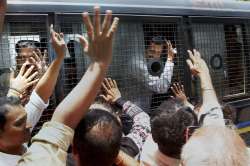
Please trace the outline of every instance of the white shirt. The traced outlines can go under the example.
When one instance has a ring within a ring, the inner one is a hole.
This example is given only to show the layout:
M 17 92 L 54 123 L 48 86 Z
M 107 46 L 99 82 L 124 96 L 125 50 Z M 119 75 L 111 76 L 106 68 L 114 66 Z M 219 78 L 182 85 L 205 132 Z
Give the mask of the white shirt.
M 173 75 L 174 63 L 167 61 L 165 64 L 163 71 L 160 76 L 153 76 L 149 73 L 146 59 L 143 57 L 138 56 L 132 58 L 130 63 L 129 72 L 130 74 L 129 77 L 133 78 L 126 81 L 127 85 L 126 91 L 122 91 L 123 96 L 131 101 L 140 107 L 145 111 L 148 112 L 150 109 L 151 101 L 153 93 L 163 94 L 167 92 L 171 83 L 171 80 Z
M 33 129 L 39 120 L 41 116 L 44 109 L 46 109 L 49 103 L 46 104 L 35 91 L 33 91 L 30 97 L 30 98 L 29 102 L 25 105 L 25 109 L 27 113 L 27 123 L 33 124 L 32 125 L 32 129 L 30 130 L 34 130 Z M 15 166 L 20 158 L 22 157 L 18 155 L 16 155 L 8 154 L 0 152 L 0 166 Z
M 150 136 L 148 136 L 142 149 L 140 161 L 140 166 L 179 166 L 180 162 L 180 160 L 173 158 L 167 156 L 160 152 L 158 148 L 158 145 L 153 141 L 152 136 L 151 134 Z

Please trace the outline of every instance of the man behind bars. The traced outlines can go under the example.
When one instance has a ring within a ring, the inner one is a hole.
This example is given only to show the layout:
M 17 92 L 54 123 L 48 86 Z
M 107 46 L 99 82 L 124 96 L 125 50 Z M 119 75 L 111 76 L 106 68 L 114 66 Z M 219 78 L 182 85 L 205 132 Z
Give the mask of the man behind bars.
M 165 99 L 163 94 L 167 93 L 169 87 L 171 83 L 173 72 L 174 63 L 173 62 L 175 54 L 171 42 L 166 40 L 163 36 L 156 36 L 152 38 L 149 46 L 146 50 L 144 57 L 136 56 L 132 61 L 132 69 L 131 73 L 134 79 L 138 82 L 140 82 L 140 96 L 133 95 L 135 99 L 135 103 L 142 108 L 147 112 L 149 112 L 150 108 L 153 109 L 161 104 L 162 99 Z M 168 51 L 165 53 L 164 48 Z

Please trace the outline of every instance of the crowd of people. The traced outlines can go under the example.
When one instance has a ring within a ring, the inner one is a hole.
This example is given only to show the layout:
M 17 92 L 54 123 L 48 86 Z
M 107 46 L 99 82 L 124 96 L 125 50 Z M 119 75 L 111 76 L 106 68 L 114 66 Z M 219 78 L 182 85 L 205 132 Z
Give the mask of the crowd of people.
M 170 86 L 173 69 L 174 50 L 170 42 L 155 37 L 147 53 L 147 58 L 161 61 L 161 46 L 164 41 L 168 49 L 166 60 L 163 66 L 162 73 L 171 73 L 166 76 L 155 76 L 148 71 L 143 77 L 148 77 L 148 86 L 152 92 L 165 92 L 171 89 L 174 95 L 171 99 L 165 100 L 150 114 L 135 102 L 126 100 L 123 96 L 116 81 L 111 78 L 106 78 L 106 73 L 112 60 L 112 43 L 118 26 L 119 18 L 112 19 L 112 11 L 107 10 L 102 25 L 99 7 L 94 7 L 93 21 L 92 22 L 87 11 L 82 14 L 84 24 L 87 30 L 87 38 L 79 34 L 79 40 L 84 50 L 91 60 L 90 64 L 79 82 L 73 89 L 60 103 L 54 111 L 51 120 L 45 123 L 37 134 L 32 139 L 30 133 L 40 118 L 43 110 L 47 108 L 51 96 L 54 90 L 67 47 L 65 43 L 63 34 L 55 32 L 52 24 L 50 28 L 51 44 L 57 56 L 48 66 L 44 60 L 47 51 L 40 52 L 34 45 L 23 45 L 19 43 L 17 60 L 20 66 L 10 74 L 8 95 L 0 98 L 0 166 L 45 166 L 110 166 L 114 165 L 120 166 L 250 166 L 249 150 L 232 123 L 226 123 L 225 117 L 230 117 L 218 100 L 214 89 L 208 67 L 197 49 L 188 50 L 189 58 L 187 62 L 192 75 L 200 79 L 201 98 L 202 104 L 194 105 L 187 99 L 183 85 L 177 83 Z M 121 112 L 131 118 L 133 122 L 131 129 L 126 134 L 122 131 L 125 127 L 120 116 Z M 2 27 L 7 5 L 5 0 L 1 0 L 1 15 L 0 22 Z M 143 71 L 150 70 L 145 65 Z M 167 80 L 165 85 L 163 80 Z

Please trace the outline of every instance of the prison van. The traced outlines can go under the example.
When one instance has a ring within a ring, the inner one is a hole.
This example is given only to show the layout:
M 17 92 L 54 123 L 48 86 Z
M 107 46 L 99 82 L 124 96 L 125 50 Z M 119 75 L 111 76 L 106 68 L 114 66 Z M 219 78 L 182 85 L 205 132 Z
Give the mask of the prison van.
M 94 5 L 98 4 L 101 8 L 102 15 L 108 9 L 113 10 L 113 15 L 120 18 L 120 24 L 114 40 L 112 65 L 109 69 L 108 76 L 116 80 L 125 99 L 136 102 L 138 98 L 151 104 L 150 108 L 141 108 L 144 109 L 154 109 L 157 107 L 152 107 L 152 103 L 156 103 L 161 104 L 161 99 L 166 100 L 171 94 L 170 90 L 160 95 L 152 95 L 147 89 L 147 83 L 148 79 L 143 70 L 136 69 L 136 66 L 143 66 L 142 62 L 145 58 L 145 54 L 153 37 L 158 36 L 170 41 L 175 49 L 176 55 L 174 61 L 174 65 L 173 76 L 171 82 L 181 82 L 185 87 L 185 91 L 190 100 L 199 103 L 201 90 L 199 88 L 199 80 L 191 75 L 186 63 L 188 56 L 186 50 L 195 48 L 199 50 L 209 67 L 215 89 L 218 97 L 221 103 L 229 103 L 237 109 L 237 123 L 250 121 L 250 2 L 239 0 L 212 0 L 208 1 L 202 0 L 144 0 L 140 1 L 128 0 L 93 0 L 89 1 L 77 0 L 45 0 L 41 1 L 35 0 L 8 0 L 8 9 L 5 21 L 5 27 L 0 44 L 0 69 L 1 79 L 5 75 L 8 68 L 16 66 L 16 44 L 21 41 L 30 40 L 37 42 L 41 50 L 48 49 L 48 61 L 50 61 L 56 56 L 53 51 L 49 42 L 49 25 L 53 23 L 56 30 L 64 33 L 66 43 L 68 48 L 55 93 L 50 102 L 49 108 L 44 114 L 41 120 L 41 124 L 45 121 L 49 120 L 55 107 L 69 92 L 77 83 L 85 71 L 87 66 L 90 61 L 87 55 L 85 55 L 77 38 L 77 34 L 81 34 L 86 36 L 86 29 L 82 22 L 81 15 L 82 11 L 88 11 L 91 13 Z M 6 83 L 0 82 L 1 95 L 4 95 L 6 90 Z M 164 66 L 164 62 L 155 70 L 161 70 Z M 143 60 L 137 62 L 135 59 Z M 151 66 L 147 66 L 150 70 Z

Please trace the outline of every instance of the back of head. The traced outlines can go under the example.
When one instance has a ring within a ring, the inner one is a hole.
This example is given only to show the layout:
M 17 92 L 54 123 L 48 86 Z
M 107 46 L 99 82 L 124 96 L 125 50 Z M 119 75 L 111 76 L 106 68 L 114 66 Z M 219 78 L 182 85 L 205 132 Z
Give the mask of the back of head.
M 190 139 L 183 147 L 181 156 L 182 160 L 184 166 L 192 166 L 196 165 L 209 166 L 213 165 L 214 166 L 245 166 L 249 165 L 248 161 L 248 157 L 247 148 L 244 142 L 241 138 L 236 132 L 235 130 L 226 127 L 220 126 L 206 126 L 208 127 L 203 127 L 199 129 L 194 133 Z
M 73 142 L 74 152 L 79 156 L 80 164 L 86 166 L 109 166 L 113 164 L 118 154 L 120 148 L 120 144 L 122 133 L 120 124 L 115 116 L 108 112 L 100 109 L 91 109 L 82 120 L 76 129 Z
M 195 118 L 193 114 L 191 113 L 191 109 L 187 107 L 180 107 L 180 106 L 177 101 L 173 100 L 169 100 L 169 101 L 165 103 L 165 107 L 161 106 L 160 106 L 158 110 L 153 113 L 151 120 L 152 136 L 154 140 L 158 145 L 159 150 L 166 155 L 170 157 L 176 158 L 180 158 L 181 149 L 185 142 L 185 131 L 188 126 L 191 126 L 195 124 Z

